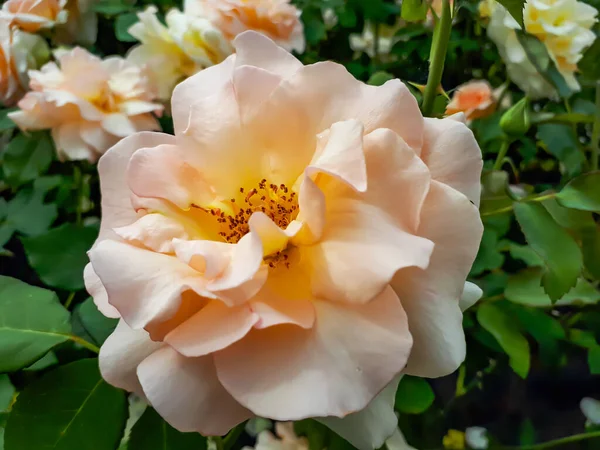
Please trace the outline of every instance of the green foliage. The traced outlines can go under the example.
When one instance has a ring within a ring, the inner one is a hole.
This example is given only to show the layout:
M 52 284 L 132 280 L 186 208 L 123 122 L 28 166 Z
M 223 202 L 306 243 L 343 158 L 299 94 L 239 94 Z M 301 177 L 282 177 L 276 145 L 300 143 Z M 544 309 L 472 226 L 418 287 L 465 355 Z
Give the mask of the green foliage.
M 84 288 L 82 274 L 84 268 L 88 261 L 86 252 L 90 249 L 97 236 L 98 231 L 96 227 L 84 227 L 71 224 L 65 224 L 44 234 L 22 240 L 29 263 L 44 282 L 49 286 L 69 290 L 78 290 Z
M 503 114 L 500 120 L 500 127 L 508 136 L 520 136 L 525 135 L 531 126 L 531 122 L 528 101 L 527 97 L 524 97 Z
M 182 433 L 176 430 L 163 420 L 152 407 L 148 407 L 139 420 L 132 428 L 127 447 L 128 450 L 206 450 L 207 446 L 207 439 L 199 434 L 195 433 Z
M 0 343 L 0 372 L 7 372 L 14 371 L 28 366 L 40 358 L 53 347 L 68 340 L 71 329 L 69 322 L 69 314 L 59 302 L 56 294 L 47 290 L 31 286 L 12 278 L 0 276 Z
M 47 170 L 53 158 L 54 148 L 49 133 L 32 133 L 28 136 L 21 134 L 14 138 L 7 146 L 3 155 L 3 170 L 6 181 L 12 186 L 18 186 L 36 178 Z
M 523 10 L 525 2 L 524 0 L 499 0 L 499 3 L 503 5 L 522 28 L 524 26 L 523 19 Z
M 91 297 L 76 307 L 72 315 L 72 324 L 74 333 L 82 338 L 101 346 L 116 327 L 118 320 L 109 318 L 100 313 L 93 301 Z
M 96 359 L 83 359 L 55 369 L 29 385 L 18 397 L 7 422 L 5 438 L 5 450 L 14 450 L 52 448 L 58 450 L 114 450 L 120 440 L 125 425 L 126 413 L 126 400 L 123 392 L 109 385 L 101 378 Z M 35 432 L 31 432 L 31 423 L 35 423 Z
M 580 210 L 600 212 L 600 171 L 595 171 L 584 174 L 570 181 L 559 193 L 556 198 L 560 204 L 568 208 L 572 208 Z
M 516 203 L 515 208 L 515 215 L 528 242 L 532 248 L 544 261 L 546 270 L 542 278 L 542 286 L 552 301 L 556 301 L 568 292 L 575 284 L 582 270 L 583 260 L 581 250 L 570 234 L 556 223 L 551 216 L 542 205 L 533 203 Z
M 428 1 L 416 0 L 404 0 L 401 5 L 401 15 L 402 19 L 410 22 L 417 21 L 421 21 L 425 19 L 429 6 Z
M 126 13 L 118 16 L 115 21 L 115 33 L 116 37 L 119 41 L 126 42 L 135 42 L 137 39 L 130 35 L 128 31 L 131 26 L 139 21 L 136 13 Z

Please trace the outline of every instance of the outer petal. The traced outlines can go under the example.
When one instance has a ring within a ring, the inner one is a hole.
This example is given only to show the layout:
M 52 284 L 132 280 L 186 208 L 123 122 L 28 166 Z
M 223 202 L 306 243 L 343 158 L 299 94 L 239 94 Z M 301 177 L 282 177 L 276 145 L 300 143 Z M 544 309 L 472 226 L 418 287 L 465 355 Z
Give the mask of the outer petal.
M 472 306 L 482 297 L 483 291 L 475 284 L 469 281 L 465 282 L 463 291 L 459 301 L 459 304 L 462 311 L 466 310 Z
M 192 290 L 210 298 L 210 293 L 204 290 L 206 283 L 201 274 L 174 257 L 150 251 L 112 240 L 105 240 L 96 245 L 89 253 L 91 263 L 106 289 L 110 304 L 114 306 L 129 325 L 136 330 L 152 322 L 166 320 L 176 312 L 181 302 L 182 291 Z
M 330 417 L 321 418 L 317 420 L 324 424 L 348 441 L 354 446 L 360 450 L 371 450 L 381 448 L 385 442 L 394 432 L 397 428 L 397 424 L 398 420 L 394 411 L 395 395 L 401 376 L 397 376 L 365 409 L 342 418 Z
M 225 387 L 238 401 L 258 415 L 279 420 L 293 420 L 318 416 L 332 416 L 341 417 L 364 408 L 403 368 L 409 353 L 412 340 L 407 327 L 407 319 L 396 295 L 389 288 L 366 305 L 347 307 L 329 302 L 314 300 L 318 320 L 310 331 L 291 325 L 282 325 L 261 330 L 253 330 L 243 339 L 214 355 L 218 376 Z
M 131 192 L 128 186 L 126 175 L 129 160 L 135 151 L 141 148 L 150 147 L 174 142 L 174 137 L 166 134 L 149 132 L 141 132 L 121 140 L 101 157 L 98 166 L 100 180 L 102 219 L 99 236 L 97 242 L 107 238 L 118 239 L 113 232 L 112 228 L 128 225 L 136 221 L 137 215 L 131 204 Z
M 135 393 L 139 395 L 143 394 L 136 372 L 137 366 L 147 357 L 155 351 L 159 349 L 163 344 L 159 342 L 152 341 L 146 331 L 142 330 L 133 330 L 121 319 L 113 332 L 107 339 L 100 350 L 99 359 L 99 365 L 102 376 L 106 381 L 115 386 Z
M 114 229 L 115 233 L 123 239 L 137 246 L 142 246 L 161 253 L 169 253 L 173 252 L 173 247 L 172 240 L 176 238 L 181 239 L 189 238 L 184 226 L 180 223 L 162 214 L 146 214 L 132 224 Z
M 236 425 L 252 416 L 251 412 L 239 405 L 223 387 L 217 378 L 212 357 L 186 358 L 169 347 L 164 347 L 147 358 L 139 366 L 137 372 L 144 392 L 151 404 L 164 419 L 175 428 L 184 432 L 198 432 L 204 435 L 223 435 Z
M 421 157 L 428 167 L 434 179 L 450 186 L 466 195 L 475 205 L 479 205 L 481 190 L 480 178 L 483 165 L 481 151 L 470 129 L 459 121 L 448 119 L 437 119 L 425 118 L 425 138 Z
M 165 337 L 165 341 L 181 354 L 188 357 L 203 356 L 220 350 L 243 338 L 258 321 L 258 317 L 247 304 L 231 307 L 218 300 L 213 300 L 206 306 L 172 331 Z
M 426 167 L 414 153 L 396 134 L 389 130 L 378 130 L 365 137 L 365 150 L 367 161 L 368 191 L 362 195 L 348 190 L 340 190 L 339 183 L 329 183 L 322 187 L 327 198 L 327 214 L 324 231 L 319 243 L 302 250 L 308 264 L 312 266 L 312 286 L 314 295 L 320 298 L 358 303 L 366 302 L 383 290 L 399 269 L 412 266 L 423 268 L 427 267 L 434 243 L 416 234 L 422 204 L 428 189 L 430 176 Z
M 86 289 L 90 295 L 91 295 L 96 306 L 101 313 L 107 317 L 112 318 L 121 318 L 118 310 L 108 303 L 108 296 L 104 287 L 101 281 L 95 272 L 91 263 L 88 263 L 84 269 L 84 281 Z
M 271 40 L 259 33 L 252 31 L 246 31 L 238 35 L 233 42 L 237 55 L 235 65 L 238 67 L 244 65 L 254 66 L 268 71 L 284 79 L 291 76 L 304 66 L 294 56 L 277 45 Z
M 465 341 L 459 299 L 463 292 L 465 280 L 477 253 L 483 229 L 477 208 L 463 195 L 442 183 L 433 181 L 423 209 L 422 220 L 419 233 L 436 243 L 429 267 L 425 270 L 410 268 L 399 271 L 393 281 L 392 286 L 400 298 L 408 316 L 410 329 L 414 339 L 414 344 L 405 373 L 418 376 L 431 377 L 444 376 L 456 370 L 465 357 Z

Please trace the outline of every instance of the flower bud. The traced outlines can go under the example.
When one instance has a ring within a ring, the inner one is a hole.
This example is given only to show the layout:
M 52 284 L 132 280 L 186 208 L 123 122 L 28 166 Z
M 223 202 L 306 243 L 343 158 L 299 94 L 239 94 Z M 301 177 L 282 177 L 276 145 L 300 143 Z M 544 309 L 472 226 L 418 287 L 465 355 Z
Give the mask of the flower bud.
M 500 120 L 500 126 L 505 133 L 510 136 L 522 136 L 529 130 L 531 123 L 527 98 L 525 97 L 518 102 L 503 114 Z

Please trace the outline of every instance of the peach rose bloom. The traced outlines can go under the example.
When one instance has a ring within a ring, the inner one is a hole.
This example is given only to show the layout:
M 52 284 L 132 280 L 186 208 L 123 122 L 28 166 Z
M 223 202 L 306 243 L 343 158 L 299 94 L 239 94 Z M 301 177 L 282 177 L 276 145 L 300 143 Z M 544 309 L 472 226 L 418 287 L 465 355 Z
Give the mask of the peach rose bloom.
M 216 26 L 230 39 L 234 39 L 239 34 L 248 30 L 253 30 L 261 33 L 272 39 L 280 46 L 289 51 L 295 50 L 300 53 L 305 50 L 305 43 L 303 25 L 300 19 L 301 11 L 291 4 L 289 0 L 185 0 L 184 12 L 207 17 Z
M 0 12 L 0 18 L 4 18 L 25 31 L 30 32 L 36 32 L 44 28 L 51 28 L 57 24 L 66 22 L 68 14 L 65 8 L 68 0 L 9 0 L 4 3 Z
M 496 99 L 491 86 L 487 81 L 477 80 L 472 80 L 458 87 L 455 91 L 451 99 L 446 108 L 446 115 L 451 115 L 460 112 L 464 113 L 467 120 L 472 120 L 489 116 L 495 111 L 496 105 Z
M 7 20 L 0 19 L 0 105 L 11 106 L 21 98 L 26 91 L 29 81 L 27 73 L 29 69 L 35 69 L 49 58 L 49 49 L 44 39 L 38 36 L 24 32 L 15 27 L 11 27 Z
M 18 104 L 20 110 L 8 115 L 23 130 L 51 129 L 59 157 L 74 160 L 88 159 L 92 162 L 122 138 L 143 130 L 159 130 L 160 126 L 152 113 L 161 114 L 163 107 L 153 101 L 155 95 L 142 68 L 119 57 L 110 57 L 103 60 L 77 46 L 74 50 L 57 53 L 58 65 L 53 62 L 44 65 L 40 71 L 30 71 L 30 91 Z
M 298 437 L 295 432 L 293 422 L 277 422 L 275 425 L 275 434 L 269 430 L 265 430 L 259 433 L 257 437 L 255 446 L 251 447 L 247 446 L 242 448 L 242 450 L 309 450 L 309 445 L 307 437 Z
M 177 85 L 171 100 L 175 134 L 143 133 L 123 139 L 99 161 L 103 214 L 100 235 L 89 254 L 91 263 L 85 269 L 86 286 L 102 313 L 122 320 L 100 350 L 100 369 L 108 383 L 142 395 L 176 429 L 220 436 L 239 423 L 255 415 L 281 421 L 317 417 L 360 449 L 378 448 L 395 429 L 397 420 L 392 407 L 400 374 L 436 377 L 452 373 L 466 357 L 461 309 L 478 298 L 479 289 L 465 280 L 479 247 L 482 228 L 477 206 L 480 194 L 481 153 L 472 133 L 459 118 L 425 120 L 408 88 L 397 79 L 376 88 L 355 80 L 342 65 L 324 61 L 307 67 L 263 35 L 249 31 L 235 38 L 236 54 Z

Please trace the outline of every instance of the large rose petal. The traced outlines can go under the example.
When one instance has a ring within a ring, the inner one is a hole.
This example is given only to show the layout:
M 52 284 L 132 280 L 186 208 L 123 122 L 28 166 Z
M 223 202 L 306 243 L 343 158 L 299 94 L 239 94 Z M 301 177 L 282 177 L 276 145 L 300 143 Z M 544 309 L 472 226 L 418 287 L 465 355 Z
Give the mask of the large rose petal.
M 96 306 L 102 314 L 110 318 L 121 318 L 118 310 L 108 303 L 108 295 L 101 281 L 95 272 L 91 263 L 88 263 L 84 269 L 84 281 L 87 292 L 91 295 Z
M 235 63 L 236 67 L 245 65 L 257 67 L 268 71 L 279 76 L 283 79 L 288 78 L 303 67 L 302 63 L 289 53 L 261 34 L 251 31 L 247 31 L 238 35 L 233 42 L 235 48 L 237 57 Z
M 106 381 L 115 386 L 135 393 L 139 395 L 144 395 L 136 373 L 137 367 L 144 359 L 163 346 L 162 343 L 151 340 L 147 332 L 143 330 L 133 330 L 121 319 L 113 332 L 106 340 L 101 348 L 99 356 L 99 365 L 101 374 Z
M 452 187 L 467 196 L 475 205 L 479 206 L 481 191 L 480 176 L 483 165 L 481 151 L 470 129 L 462 122 L 450 119 L 436 119 L 426 118 L 423 149 L 421 157 L 428 167 L 433 178 Z
M 433 181 L 423 209 L 423 216 L 419 233 L 435 242 L 435 246 L 429 267 L 425 270 L 410 268 L 399 271 L 392 283 L 408 315 L 410 330 L 414 338 L 414 344 L 405 372 L 412 375 L 427 377 L 437 377 L 446 375 L 455 371 L 465 358 L 465 339 L 462 324 L 462 314 L 459 301 L 464 289 L 464 282 L 477 253 L 483 229 L 477 208 L 462 194 L 442 183 Z
M 252 331 L 243 339 L 214 355 L 218 377 L 235 399 L 258 415 L 279 420 L 293 420 L 319 416 L 331 416 L 342 417 L 364 408 L 404 368 L 412 343 L 406 316 L 396 295 L 389 288 L 366 305 L 349 307 L 318 300 L 314 302 L 317 314 L 315 326 L 308 331 L 290 324 Z
M 381 448 L 385 442 L 394 432 L 397 428 L 397 424 L 398 420 L 395 414 L 394 409 L 396 392 L 401 377 L 397 376 L 365 409 L 342 418 L 330 417 L 316 419 L 330 428 L 360 450 L 369 450 Z
M 152 405 L 167 422 L 177 429 L 184 432 L 198 432 L 206 436 L 215 435 L 224 435 L 237 424 L 251 417 L 252 413 L 236 402 L 220 383 L 216 375 L 212 357 L 186 358 L 169 347 L 165 347 L 146 358 L 139 366 L 137 372 L 144 393 Z

